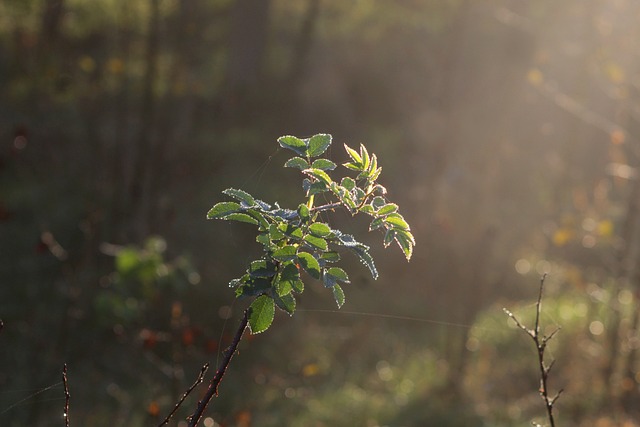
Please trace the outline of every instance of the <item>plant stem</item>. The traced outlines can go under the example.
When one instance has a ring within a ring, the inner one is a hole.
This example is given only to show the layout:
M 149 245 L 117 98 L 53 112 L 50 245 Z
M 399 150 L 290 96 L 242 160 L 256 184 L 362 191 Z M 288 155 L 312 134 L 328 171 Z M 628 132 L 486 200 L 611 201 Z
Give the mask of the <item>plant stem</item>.
M 246 309 L 242 319 L 231 344 L 224 352 L 224 357 L 219 366 L 203 398 L 199 401 L 195 412 L 190 418 L 188 427 L 195 427 L 201 419 L 206 408 L 211 399 L 218 394 L 218 387 L 224 376 L 232 358 L 235 353 L 242 338 L 244 332 L 248 324 L 249 309 Z

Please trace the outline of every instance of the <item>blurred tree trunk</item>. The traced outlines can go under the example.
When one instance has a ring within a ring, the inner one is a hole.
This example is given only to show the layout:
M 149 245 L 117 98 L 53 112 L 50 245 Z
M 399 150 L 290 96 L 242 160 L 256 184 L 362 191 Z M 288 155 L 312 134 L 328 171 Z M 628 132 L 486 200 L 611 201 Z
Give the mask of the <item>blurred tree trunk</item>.
M 131 211 L 134 216 L 132 235 L 136 241 L 140 241 L 150 232 L 150 219 L 152 214 L 151 203 L 150 185 L 154 166 L 152 160 L 152 154 L 157 144 L 154 138 L 158 137 L 153 132 L 156 113 L 156 97 L 154 91 L 158 76 L 159 24 L 159 18 L 160 0 L 149 0 L 150 10 L 148 24 L 146 50 L 144 58 L 145 70 L 141 99 L 140 114 L 140 125 L 136 139 L 137 151 L 134 162 L 133 175 L 130 192 Z
M 253 111 L 248 111 L 253 95 L 260 92 L 259 87 L 263 74 L 263 65 L 267 43 L 271 0 L 236 0 L 232 8 L 230 20 L 231 24 L 229 36 L 227 71 L 226 75 L 226 97 L 224 107 L 227 119 L 242 120 L 242 117 L 251 116 Z

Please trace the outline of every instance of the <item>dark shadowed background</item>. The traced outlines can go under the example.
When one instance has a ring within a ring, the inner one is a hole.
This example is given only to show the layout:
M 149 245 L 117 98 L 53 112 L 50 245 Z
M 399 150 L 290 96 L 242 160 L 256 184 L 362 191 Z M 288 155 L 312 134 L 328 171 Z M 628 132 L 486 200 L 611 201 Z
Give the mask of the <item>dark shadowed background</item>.
M 355 259 L 349 259 L 352 284 L 346 287 L 347 304 L 339 311 L 321 284 L 309 284 L 292 319 L 280 312 L 268 333 L 245 338 L 203 426 L 256 426 L 333 427 L 512 426 L 544 421 L 544 407 L 537 393 L 536 351 L 501 310 L 507 306 L 530 325 L 540 276 L 548 272 L 542 321 L 549 331 L 562 325 L 547 354 L 556 361 L 549 385 L 565 391 L 555 407 L 559 426 L 639 426 L 640 372 L 640 190 L 637 171 L 640 155 L 640 3 L 632 0 L 3 0 L 0 4 L 0 319 L 0 426 L 63 426 L 62 365 L 68 363 L 72 426 L 157 426 L 206 362 L 216 363 L 246 305 L 226 286 L 260 250 L 250 225 L 206 221 L 205 214 L 228 186 L 240 187 L 266 201 L 294 207 L 303 196 L 298 173 L 281 168 L 287 157 L 276 145 L 277 136 L 332 133 L 335 143 L 329 155 L 338 163 L 346 160 L 341 143 L 364 144 L 379 157 L 390 198 L 399 203 L 419 243 L 409 265 L 397 248 L 382 249 L 378 234 L 370 237 L 381 278 L 375 282 Z M 367 224 L 339 215 L 335 224 L 347 232 L 364 233 Z M 185 426 L 201 392 L 195 392 L 171 425 Z

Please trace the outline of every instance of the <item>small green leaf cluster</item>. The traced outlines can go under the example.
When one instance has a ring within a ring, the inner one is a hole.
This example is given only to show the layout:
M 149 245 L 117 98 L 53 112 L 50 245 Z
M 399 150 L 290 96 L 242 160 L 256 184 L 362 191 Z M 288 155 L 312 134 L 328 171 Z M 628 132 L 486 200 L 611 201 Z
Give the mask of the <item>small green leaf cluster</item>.
M 256 241 L 263 246 L 264 252 L 261 258 L 250 263 L 244 275 L 230 282 L 238 297 L 255 297 L 250 308 L 249 325 L 253 334 L 263 332 L 272 324 L 276 307 L 292 315 L 296 308 L 296 296 L 304 291 L 304 275 L 320 281 L 331 290 L 339 308 L 345 303 L 345 294 L 340 284 L 349 284 L 349 277 L 343 269 L 334 265 L 341 259 L 340 252 L 345 250 L 354 253 L 376 279 L 378 274 L 368 246 L 356 240 L 353 236 L 331 228 L 328 224 L 319 219 L 319 213 L 345 208 L 353 215 L 363 213 L 372 217 L 370 230 L 384 230 L 384 246 L 395 240 L 409 261 L 415 241 L 408 224 L 398 211 L 398 205 L 387 201 L 385 188 L 376 182 L 381 172 L 375 154 L 370 155 L 362 144 L 359 152 L 345 145 L 350 161 L 342 165 L 349 170 L 357 172 L 357 177 L 343 177 L 338 183 L 329 174 L 338 167 L 332 160 L 318 157 L 325 153 L 332 142 L 331 134 L 318 134 L 304 140 L 293 136 L 283 136 L 277 140 L 281 147 L 292 151 L 297 155 L 285 162 L 285 167 L 298 168 L 304 176 L 302 185 L 307 199 L 294 210 L 282 208 L 277 203 L 269 204 L 242 190 L 230 188 L 222 192 L 236 200 L 216 203 L 207 214 L 208 219 L 222 219 L 248 223 L 258 227 Z M 329 202 L 315 207 L 313 198 L 320 194 Z

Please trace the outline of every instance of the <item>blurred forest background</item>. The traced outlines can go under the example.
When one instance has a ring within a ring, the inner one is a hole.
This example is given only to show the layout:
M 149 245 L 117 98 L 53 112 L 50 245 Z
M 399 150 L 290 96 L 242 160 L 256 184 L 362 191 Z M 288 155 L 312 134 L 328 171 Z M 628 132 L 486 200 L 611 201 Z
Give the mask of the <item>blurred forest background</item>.
M 271 331 L 245 340 L 210 409 L 205 426 L 390 426 L 513 426 L 545 421 L 532 344 L 501 311 L 505 306 L 530 325 L 541 273 L 548 273 L 542 323 L 563 329 L 550 344 L 549 355 L 556 360 L 550 386 L 565 391 L 555 407 L 559 426 L 640 426 L 640 185 L 640 3 L 632 0 L 1 0 L 0 5 L 0 261 L 0 420 L 1 426 L 62 426 L 62 365 L 69 364 L 72 426 L 157 426 L 207 361 L 215 364 L 245 306 L 226 285 L 260 249 L 249 225 L 205 221 L 205 214 L 228 186 L 243 188 L 265 201 L 296 205 L 302 194 L 298 173 L 281 168 L 287 156 L 276 147 L 279 135 L 334 134 L 333 160 L 345 161 L 341 143 L 364 144 L 381 157 L 383 183 L 401 207 L 419 243 L 409 265 L 397 249 L 382 250 L 379 235 L 370 236 L 381 277 L 375 283 L 353 258 L 346 305 L 339 312 L 323 286 L 309 286 L 292 319 L 280 312 Z M 341 216 L 339 227 L 359 234 L 365 225 Z M 173 426 L 193 411 L 199 391 L 185 403 Z

